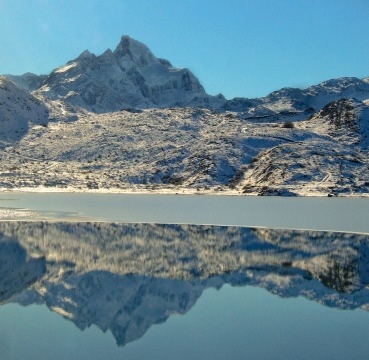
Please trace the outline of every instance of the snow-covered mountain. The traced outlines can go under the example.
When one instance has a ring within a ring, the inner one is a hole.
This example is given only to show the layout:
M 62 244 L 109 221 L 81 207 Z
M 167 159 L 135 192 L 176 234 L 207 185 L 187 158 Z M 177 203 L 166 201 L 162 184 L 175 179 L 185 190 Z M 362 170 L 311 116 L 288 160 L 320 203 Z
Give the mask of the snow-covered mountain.
M 0 282 L 0 294 L 5 289 L 7 294 L 14 295 L 11 299 L 24 305 L 42 303 L 72 322 L 82 330 L 94 324 L 104 331 L 111 331 L 120 346 L 141 337 L 153 325 L 164 321 L 173 314 L 184 314 L 189 311 L 207 288 L 219 288 L 226 283 L 235 286 L 258 286 L 282 297 L 302 296 L 327 306 L 342 309 L 369 308 L 369 268 L 366 260 L 369 254 L 369 240 L 367 235 L 306 231 L 255 229 L 232 227 L 181 225 L 81 223 L 46 223 L 2 222 L 0 226 L 0 249 L 2 274 L 6 274 Z M 14 275 L 22 274 L 21 283 L 12 282 Z
M 47 107 L 40 101 L 28 92 L 15 84 L 7 78 L 3 76 L 0 76 L 0 140 L 11 140 L 18 139 L 28 132 L 29 127 L 33 125 L 40 125 L 45 126 L 48 124 L 49 116 Z
M 129 107 L 143 108 L 156 107 L 190 106 L 199 107 L 216 107 L 224 103 L 224 99 L 207 95 L 204 89 L 196 77 L 187 69 L 174 68 L 169 61 L 155 57 L 147 46 L 127 36 L 123 36 L 120 42 L 114 51 L 108 49 L 101 55 L 97 56 L 86 50 L 75 59 L 54 70 L 45 78 L 37 90 L 37 94 L 45 96 L 53 100 L 61 100 L 73 105 L 98 113 L 104 113 L 118 110 Z M 28 82 L 24 77 L 11 78 L 21 84 L 25 84 L 26 88 L 35 90 L 35 78 Z
M 36 75 L 29 72 L 19 76 L 7 75 L 7 77 L 28 91 L 35 91 L 39 98 L 47 98 L 72 105 L 96 113 L 103 113 L 115 111 L 125 108 L 163 108 L 188 106 L 238 112 L 242 117 L 261 121 L 302 120 L 331 102 L 344 98 L 355 98 L 361 101 L 369 99 L 369 78 L 360 79 L 353 77 L 345 77 L 328 80 L 305 89 L 291 88 L 283 88 L 261 98 L 235 98 L 227 101 L 222 95 L 212 96 L 207 94 L 197 78 L 187 69 L 174 68 L 168 60 L 157 58 L 145 44 L 124 35 L 114 51 L 108 50 L 97 56 L 85 50 L 78 57 L 55 69 L 48 75 Z
M 159 59 L 143 44 L 124 35 L 114 51 L 108 50 L 98 56 L 86 51 L 45 77 L 28 73 L 21 76 L 8 76 L 20 86 L 4 77 L 0 77 L 0 138 L 7 141 L 1 155 L 0 170 L 5 175 L 0 184 L 3 188 L 46 187 L 61 187 L 75 190 L 98 189 L 130 189 L 163 187 L 171 191 L 190 188 L 194 191 L 213 190 L 227 190 L 235 193 L 303 195 L 369 194 L 369 117 L 368 113 L 369 91 L 369 78 L 360 79 L 349 77 L 330 80 L 303 90 L 299 89 L 285 88 L 258 99 L 239 98 L 231 100 L 207 95 L 197 78 L 189 70 L 174 68 L 167 60 Z M 31 94 L 24 89 L 34 90 Z
M 332 79 L 309 87 L 305 89 L 291 88 L 283 88 L 273 92 L 267 96 L 262 98 L 249 99 L 245 98 L 237 98 L 227 101 L 222 107 L 222 109 L 241 113 L 244 118 L 258 118 L 262 117 L 266 122 L 278 118 L 283 120 L 283 117 L 289 117 L 293 120 L 300 120 L 306 117 L 315 111 L 321 110 L 324 106 L 331 102 L 336 101 L 342 98 L 355 98 L 361 101 L 369 99 L 369 78 L 360 79 L 353 77 L 342 77 L 344 78 Z

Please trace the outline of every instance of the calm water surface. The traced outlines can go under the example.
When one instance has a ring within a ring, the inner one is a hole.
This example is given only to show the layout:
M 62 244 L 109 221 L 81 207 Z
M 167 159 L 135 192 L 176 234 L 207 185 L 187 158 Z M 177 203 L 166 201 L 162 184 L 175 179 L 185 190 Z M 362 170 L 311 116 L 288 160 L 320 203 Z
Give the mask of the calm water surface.
M 369 357 L 369 263 L 369 235 L 361 234 L 221 226 L 145 224 L 118 224 L 94 222 L 14 222 L 0 222 L 0 337 L 1 359 L 122 359 L 208 359 L 239 359 L 244 358 L 267 359 L 364 359 Z
M 13 221 L 0 221 L 0 359 L 246 359 L 369 359 L 369 262 L 368 200 L 362 199 L 298 199 L 190 196 L 51 194 L 0 194 L 3 220 L 14 215 Z

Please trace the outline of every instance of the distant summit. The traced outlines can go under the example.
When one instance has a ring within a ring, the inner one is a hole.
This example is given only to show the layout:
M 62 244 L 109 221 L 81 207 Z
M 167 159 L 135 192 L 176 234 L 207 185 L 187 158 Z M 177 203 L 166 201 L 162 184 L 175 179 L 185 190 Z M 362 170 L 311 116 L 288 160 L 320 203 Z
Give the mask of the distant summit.
M 275 121 L 275 116 L 279 114 L 279 120 L 286 112 L 290 116 L 294 116 L 294 120 L 300 120 L 308 117 L 308 113 L 313 113 L 321 109 L 330 102 L 337 101 L 343 98 L 354 98 L 361 101 L 365 100 L 369 98 L 369 79 L 360 79 L 353 77 L 343 77 L 325 81 L 319 84 L 311 86 L 305 89 L 291 88 L 283 88 L 271 93 L 265 97 L 252 99 L 242 98 L 235 98 L 227 101 L 222 107 L 223 110 L 232 111 L 243 113 L 244 118 L 264 117 L 266 121 Z
M 36 96 L 44 96 L 52 100 L 60 100 L 96 113 L 104 113 L 119 110 L 123 108 L 182 107 L 186 106 L 201 107 L 219 107 L 226 101 L 221 98 L 208 95 L 196 77 L 187 69 L 174 68 L 168 60 L 158 58 L 151 52 L 147 46 L 128 36 L 122 36 L 121 40 L 114 51 L 108 49 L 101 55 L 97 56 L 85 49 L 78 57 L 55 69 L 48 76 L 38 77 L 33 74 L 18 76 L 10 76 L 11 79 L 29 91 L 36 91 Z

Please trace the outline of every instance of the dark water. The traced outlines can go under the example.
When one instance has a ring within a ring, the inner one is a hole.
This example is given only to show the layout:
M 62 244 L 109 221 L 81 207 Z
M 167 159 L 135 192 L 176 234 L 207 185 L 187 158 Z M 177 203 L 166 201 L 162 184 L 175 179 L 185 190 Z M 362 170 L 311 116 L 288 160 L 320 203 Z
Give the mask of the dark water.
M 93 223 L 83 222 L 0 222 L 0 359 L 7 359 L 201 359 L 366 359 L 369 355 L 369 235 L 346 233 L 221 226 Z

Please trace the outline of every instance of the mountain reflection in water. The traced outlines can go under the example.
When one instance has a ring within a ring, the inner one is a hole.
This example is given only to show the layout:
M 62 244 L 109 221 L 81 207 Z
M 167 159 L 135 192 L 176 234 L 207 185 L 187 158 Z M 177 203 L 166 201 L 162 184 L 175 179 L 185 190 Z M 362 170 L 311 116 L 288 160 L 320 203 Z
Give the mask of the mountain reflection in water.
M 303 296 L 327 306 L 345 309 L 363 308 L 369 310 L 369 291 L 367 287 L 369 276 L 368 254 L 369 235 L 304 231 L 278 230 L 212 226 L 135 224 L 3 222 L 0 226 L 0 303 L 16 302 L 24 305 L 42 303 L 71 321 L 82 330 L 94 324 L 104 331 L 111 331 L 120 346 L 142 337 L 151 325 L 163 322 L 172 314 L 188 312 L 206 288 L 219 288 L 226 283 L 235 286 L 258 286 L 282 297 Z

